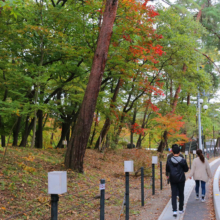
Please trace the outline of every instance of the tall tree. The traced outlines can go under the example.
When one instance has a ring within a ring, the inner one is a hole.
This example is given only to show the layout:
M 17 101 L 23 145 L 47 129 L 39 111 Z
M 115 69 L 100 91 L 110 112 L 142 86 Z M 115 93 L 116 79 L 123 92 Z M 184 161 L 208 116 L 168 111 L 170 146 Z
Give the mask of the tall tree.
M 107 0 L 106 2 L 102 25 L 100 31 L 96 50 L 94 55 L 93 62 L 88 84 L 85 93 L 77 122 L 71 137 L 70 144 L 69 142 L 68 146 L 65 159 L 65 163 L 66 167 L 77 171 L 83 173 L 83 164 L 85 152 L 90 133 L 92 123 L 96 105 L 97 99 L 101 84 L 106 62 L 107 61 L 108 53 L 112 32 L 114 22 L 116 15 L 118 4 L 118 0 Z

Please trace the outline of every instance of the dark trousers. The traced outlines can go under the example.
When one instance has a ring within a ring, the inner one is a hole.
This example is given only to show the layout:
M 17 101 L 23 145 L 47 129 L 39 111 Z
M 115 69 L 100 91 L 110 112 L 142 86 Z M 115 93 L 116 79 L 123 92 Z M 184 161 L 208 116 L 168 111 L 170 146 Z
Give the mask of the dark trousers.
M 171 183 L 172 199 L 172 203 L 173 211 L 177 211 L 177 196 L 179 193 L 179 210 L 181 211 L 183 210 L 184 200 L 184 192 L 185 182 L 182 182 L 178 183 Z

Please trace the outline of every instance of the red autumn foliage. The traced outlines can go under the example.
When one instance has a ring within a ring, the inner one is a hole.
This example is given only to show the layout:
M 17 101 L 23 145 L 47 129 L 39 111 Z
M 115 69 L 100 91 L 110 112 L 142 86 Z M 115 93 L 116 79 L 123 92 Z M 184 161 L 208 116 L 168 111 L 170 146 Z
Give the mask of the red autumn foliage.
M 174 143 L 181 144 L 185 143 L 189 141 L 189 138 L 185 135 L 187 134 L 180 134 L 180 129 L 184 126 L 184 122 L 182 120 L 182 116 L 171 114 L 170 113 L 163 116 L 159 113 L 157 113 L 158 115 L 158 117 L 153 120 L 157 122 L 157 125 L 154 127 L 158 130 L 163 131 L 167 131 L 168 133 L 167 137 L 169 138 L 167 139 L 172 139 L 178 140 Z
M 131 131 L 132 133 L 144 135 L 144 130 L 145 129 L 141 128 L 141 126 L 136 123 L 135 122 L 132 126 L 131 124 Z

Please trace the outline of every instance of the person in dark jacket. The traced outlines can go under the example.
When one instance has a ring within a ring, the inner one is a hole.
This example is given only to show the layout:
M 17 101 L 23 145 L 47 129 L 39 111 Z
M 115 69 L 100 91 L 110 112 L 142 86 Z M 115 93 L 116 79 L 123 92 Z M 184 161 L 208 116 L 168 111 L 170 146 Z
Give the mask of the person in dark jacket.
M 173 149 L 174 147 L 178 147 L 178 145 L 177 144 L 173 144 L 172 146 L 172 150 L 170 151 L 172 151 L 167 157 L 167 161 L 173 157 Z M 169 185 L 170 180 L 169 182 L 169 177 L 170 175 L 167 171 L 166 174 L 168 182 Z M 180 152 L 180 157 L 184 158 L 184 157 Z
M 173 216 L 176 217 L 177 217 L 177 199 L 176 199 L 178 192 L 179 194 L 179 213 L 181 214 L 185 211 L 183 210 L 184 200 L 184 190 L 186 177 L 184 172 L 187 172 L 189 169 L 186 161 L 184 158 L 180 157 L 180 149 L 178 146 L 174 146 L 172 150 L 173 150 L 173 157 L 172 157 L 167 161 L 166 168 L 166 173 L 170 173 L 170 180 L 172 196 L 172 200 Z

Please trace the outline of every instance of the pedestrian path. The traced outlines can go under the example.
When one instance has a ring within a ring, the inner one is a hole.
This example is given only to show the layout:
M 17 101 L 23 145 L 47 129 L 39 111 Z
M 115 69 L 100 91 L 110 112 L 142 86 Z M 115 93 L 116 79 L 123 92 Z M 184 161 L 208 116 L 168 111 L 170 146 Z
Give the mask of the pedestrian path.
M 185 214 L 183 220 L 192 220 L 196 219 L 203 220 L 209 219 L 209 211 L 207 205 L 207 203 L 202 203 L 201 200 L 195 200 L 195 194 L 194 189 L 190 196 L 185 210 Z M 214 177 L 214 174 L 216 170 L 220 164 L 220 160 L 219 160 L 211 166 L 211 171 Z M 206 187 L 206 201 L 211 195 L 211 191 L 210 193 L 209 186 L 210 182 L 209 182 Z
M 192 220 L 196 219 L 200 220 L 205 220 L 209 218 L 203 218 L 203 214 L 204 216 L 207 214 L 207 210 L 208 209 L 204 208 L 208 204 L 200 202 L 200 200 L 198 201 L 195 200 L 195 195 L 194 191 L 195 181 L 191 179 L 188 179 L 186 182 L 184 192 L 184 197 L 185 197 L 184 201 L 185 213 L 183 214 L 178 214 L 178 215 L 175 219 L 173 216 L 171 201 L 171 199 L 168 203 L 162 213 L 158 219 L 159 220 L 173 220 L 171 219 L 180 220 Z M 220 164 L 220 158 L 210 163 L 211 170 L 213 174 Z M 209 193 L 207 190 L 207 194 Z

